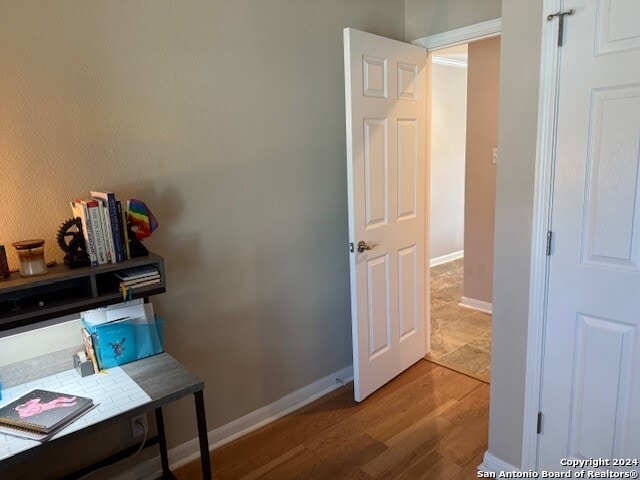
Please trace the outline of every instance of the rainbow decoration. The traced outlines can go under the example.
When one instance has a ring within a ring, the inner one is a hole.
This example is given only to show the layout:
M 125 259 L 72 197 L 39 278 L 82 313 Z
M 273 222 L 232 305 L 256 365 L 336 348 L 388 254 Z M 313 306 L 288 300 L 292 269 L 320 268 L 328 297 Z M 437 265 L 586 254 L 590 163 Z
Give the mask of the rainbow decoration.
M 132 229 L 135 233 L 137 238 L 141 240 L 150 236 L 152 232 L 158 228 L 158 223 L 155 217 L 143 201 L 135 199 L 130 199 L 128 202 L 128 219 L 132 226 Z

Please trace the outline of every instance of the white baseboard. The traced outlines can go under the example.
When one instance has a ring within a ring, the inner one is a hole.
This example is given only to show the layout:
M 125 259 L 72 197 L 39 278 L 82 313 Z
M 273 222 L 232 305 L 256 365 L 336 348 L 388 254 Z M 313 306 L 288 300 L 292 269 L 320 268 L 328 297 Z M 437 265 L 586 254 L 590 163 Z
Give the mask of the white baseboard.
M 353 380 L 353 366 L 348 366 L 284 397 L 271 404 L 261 408 L 227 424 L 208 432 L 209 450 L 217 448 L 274 421 L 306 405 Z M 198 439 L 195 438 L 168 451 L 170 467 L 174 469 L 186 464 L 200 457 Z M 115 480 L 144 480 L 155 477 L 161 470 L 159 457 L 155 457 L 116 477 Z
M 487 451 L 484 455 L 483 459 L 483 463 L 479 466 L 479 470 L 485 472 L 491 472 L 495 473 L 506 472 L 520 472 L 521 470 L 513 465 L 509 464 L 498 458 L 494 456 Z
M 487 302 L 476 299 L 466 297 L 462 296 L 459 306 L 476 310 L 485 313 L 492 314 L 492 303 Z
M 453 252 L 442 256 L 431 259 L 429 263 L 430 267 L 432 267 L 453 261 L 464 257 L 464 249 L 459 251 Z

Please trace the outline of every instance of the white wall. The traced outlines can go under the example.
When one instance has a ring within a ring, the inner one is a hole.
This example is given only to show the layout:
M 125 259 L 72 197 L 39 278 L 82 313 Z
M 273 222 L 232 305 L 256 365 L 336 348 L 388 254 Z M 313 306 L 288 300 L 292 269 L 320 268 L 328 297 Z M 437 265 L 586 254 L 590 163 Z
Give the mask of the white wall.
M 431 67 L 431 100 L 430 179 L 430 258 L 434 259 L 463 249 L 464 239 L 464 201 L 467 85 L 467 69 L 443 65 L 435 63 Z M 441 50 L 434 55 L 446 57 L 450 50 Z M 458 48 L 454 53 L 466 52 L 466 45 L 462 50 Z
M 53 241 L 57 229 L 71 214 L 68 201 L 93 189 L 110 189 L 123 198 L 137 197 L 147 201 L 161 225 L 146 245 L 166 258 L 167 293 L 153 299 L 157 310 L 167 319 L 166 349 L 204 379 L 209 429 L 221 426 L 351 364 L 342 28 L 348 26 L 397 39 L 404 37 L 404 0 L 271 0 L 161 1 L 3 0 L 0 24 L 0 244 L 33 237 L 47 239 L 47 259 L 63 258 Z M 166 419 L 170 448 L 197 436 L 191 398 L 167 408 Z M 39 346 L 26 339 L 23 347 L 38 353 Z

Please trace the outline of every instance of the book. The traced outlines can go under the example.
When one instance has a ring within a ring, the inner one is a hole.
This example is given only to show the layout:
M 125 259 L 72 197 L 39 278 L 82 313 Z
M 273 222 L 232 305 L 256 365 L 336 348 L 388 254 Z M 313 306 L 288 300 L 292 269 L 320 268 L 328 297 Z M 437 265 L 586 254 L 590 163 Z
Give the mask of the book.
M 99 368 L 93 345 L 93 338 L 86 328 L 82 328 L 81 332 L 86 353 L 91 362 L 93 367 L 94 373 L 99 373 Z
M 72 213 L 75 218 L 80 218 L 82 227 L 83 235 L 85 239 L 85 246 L 90 259 L 91 266 L 97 266 L 98 262 L 93 235 L 93 230 L 91 227 L 91 221 L 86 206 L 78 199 L 71 202 Z
M 101 347 L 96 344 L 102 342 L 108 337 L 100 336 L 102 325 L 116 325 L 120 323 L 130 326 L 134 331 L 136 359 L 144 358 L 159 353 L 163 351 L 163 344 L 161 336 L 163 323 L 157 324 L 152 303 L 143 303 L 142 299 L 135 300 L 88 311 L 82 312 L 82 322 L 86 330 L 91 337 L 95 351 Z M 127 359 L 122 358 L 122 364 Z M 128 346 L 125 340 L 124 347 Z
M 101 211 L 102 228 L 104 235 L 105 246 L 108 262 L 116 263 L 116 257 L 115 248 L 112 230 L 108 208 L 104 200 L 98 197 L 93 197 L 91 198 L 97 202 Z
M 135 331 L 136 351 L 136 359 L 147 357 L 162 351 L 162 347 L 155 324 L 155 317 L 152 303 L 144 303 L 131 305 L 128 301 L 122 308 L 111 310 L 107 312 L 107 318 L 113 321 L 122 321 L 133 325 Z
M 84 413 L 94 407 L 93 399 L 72 394 L 40 389 L 34 389 L 0 408 L 0 426 L 5 427 L 3 432 L 20 436 L 25 436 L 42 441 L 46 440 Z
M 105 245 L 104 236 L 102 225 L 102 215 L 100 206 L 97 201 L 89 199 L 91 200 L 81 200 L 82 204 L 86 206 L 91 223 L 91 227 L 93 231 L 93 238 L 95 243 L 95 247 L 97 259 L 99 265 L 107 263 L 107 257 Z
M 121 228 L 122 234 L 122 239 L 124 247 L 125 256 L 125 260 L 131 258 L 130 249 L 128 227 L 128 212 L 122 208 L 122 205 L 120 201 L 116 201 L 117 208 L 120 219 Z
M 111 263 L 116 263 L 117 259 L 113 237 L 112 228 L 109 219 L 109 214 L 107 206 L 102 206 L 103 228 L 105 233 L 106 245 L 107 249 L 108 259 Z
M 137 359 L 137 352 L 134 325 L 128 321 L 129 317 L 96 326 L 94 337 L 94 346 L 97 346 L 97 356 L 100 369 L 105 369 L 131 362 Z
M 150 280 L 141 280 L 131 284 L 126 285 L 122 283 L 120 285 L 120 292 L 123 299 L 127 299 L 131 300 L 135 291 L 142 288 L 149 287 L 160 284 L 161 282 L 159 278 L 157 278 Z
M 140 283 L 148 283 L 154 281 L 153 283 L 160 283 L 160 273 L 146 277 L 138 278 L 120 282 L 120 287 L 124 287 L 133 286 Z
M 159 276 L 160 272 L 154 265 L 144 265 L 137 267 L 133 267 L 116 272 L 115 271 L 115 276 L 119 279 L 124 282 L 137 279 L 146 278 L 154 276 Z
M 118 262 L 128 259 L 125 255 L 124 238 L 122 230 L 122 224 L 121 215 L 118 210 L 117 201 L 114 192 L 105 192 L 91 191 L 90 194 L 92 198 L 101 199 L 108 210 L 109 214 L 109 223 L 110 223 L 113 240 L 115 253 L 115 258 L 114 262 Z

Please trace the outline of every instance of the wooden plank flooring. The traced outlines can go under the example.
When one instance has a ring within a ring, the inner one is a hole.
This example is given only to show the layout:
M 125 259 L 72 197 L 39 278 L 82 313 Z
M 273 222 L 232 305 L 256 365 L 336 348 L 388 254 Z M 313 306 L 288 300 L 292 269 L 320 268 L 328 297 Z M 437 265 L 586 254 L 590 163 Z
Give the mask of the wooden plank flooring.
M 358 405 L 354 400 L 352 385 L 342 387 L 309 405 L 258 430 L 213 451 L 211 457 L 215 480 L 254 480 L 261 479 L 278 480 L 301 479 L 312 480 L 419 479 L 440 480 L 477 478 L 476 471 L 487 445 L 489 385 L 478 380 L 426 361 L 421 361 Z M 199 460 L 176 470 L 178 480 L 201 479 Z

